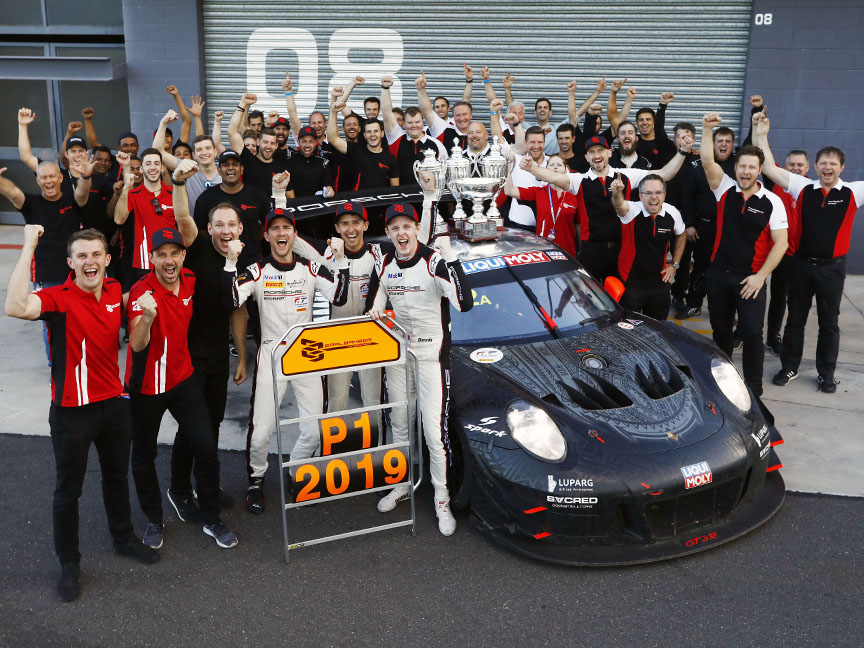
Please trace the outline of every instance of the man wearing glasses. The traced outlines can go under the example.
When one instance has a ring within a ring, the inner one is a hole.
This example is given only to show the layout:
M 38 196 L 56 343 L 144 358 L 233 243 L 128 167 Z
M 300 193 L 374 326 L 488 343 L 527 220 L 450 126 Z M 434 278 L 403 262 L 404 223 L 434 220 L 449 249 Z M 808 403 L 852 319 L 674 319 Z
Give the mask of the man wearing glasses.
M 162 159 L 160 151 L 154 148 L 149 148 L 144 150 L 140 156 L 144 180 L 142 184 L 133 188 L 134 177 L 125 171 L 124 185 L 114 211 L 114 221 L 119 225 L 123 225 L 129 217 L 133 219 L 134 242 L 130 250 L 124 249 L 123 255 L 131 255 L 131 276 L 123 276 L 124 302 L 128 297 L 128 293 L 131 286 L 150 272 L 152 268 L 150 258 L 150 243 L 153 232 L 165 228 L 172 229 L 176 228 L 173 206 L 172 190 L 162 180 Z

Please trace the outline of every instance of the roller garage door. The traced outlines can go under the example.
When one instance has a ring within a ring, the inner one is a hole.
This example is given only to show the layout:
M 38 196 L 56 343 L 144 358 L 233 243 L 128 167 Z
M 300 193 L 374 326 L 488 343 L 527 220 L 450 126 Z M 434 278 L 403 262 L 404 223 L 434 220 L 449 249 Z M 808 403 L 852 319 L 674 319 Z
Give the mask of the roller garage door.
M 515 76 L 514 95 L 532 110 L 535 98 L 545 96 L 552 100 L 554 121 L 566 119 L 566 85 L 572 78 L 578 79 L 577 99 L 584 99 L 604 73 L 610 79 L 626 76 L 638 92 L 636 106 L 656 106 L 661 91 L 672 90 L 677 96 L 668 113 L 668 130 L 675 121 L 686 120 L 699 124 L 705 111 L 718 110 L 736 131 L 740 117 L 752 4 L 750 0 L 618 2 L 592 0 L 575 2 L 451 2 L 405 1 L 401 2 L 316 0 L 312 2 L 202 0 L 208 107 L 230 111 L 244 90 L 257 92 L 261 109 L 285 110 L 280 82 L 286 70 L 292 74 L 301 120 L 314 109 L 326 110 L 329 86 L 346 84 L 356 73 L 366 77 L 366 83 L 352 94 L 353 109 L 362 113 L 362 98 L 380 93 L 378 80 L 384 73 L 397 76 L 392 93 L 395 105 L 415 105 L 414 81 L 421 68 L 427 73 L 429 96 L 443 94 L 452 101 L 460 98 L 463 86 L 462 61 L 475 66 L 474 103 L 486 107 L 478 67 L 489 64 L 499 96 L 504 97 L 500 80 L 507 71 Z

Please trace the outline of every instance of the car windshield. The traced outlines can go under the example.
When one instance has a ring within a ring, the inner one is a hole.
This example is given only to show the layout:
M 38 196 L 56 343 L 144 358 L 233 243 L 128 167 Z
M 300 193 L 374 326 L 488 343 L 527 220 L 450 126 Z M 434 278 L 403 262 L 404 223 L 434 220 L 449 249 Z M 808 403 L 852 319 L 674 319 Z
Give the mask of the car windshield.
M 456 344 L 503 342 L 510 340 L 550 336 L 553 328 L 557 330 L 556 335 L 583 328 L 618 312 L 617 305 L 590 275 L 570 260 L 551 260 L 542 252 L 526 253 L 539 260 L 517 265 L 507 265 L 500 257 L 462 262 L 473 297 L 473 308 L 466 313 L 452 312 L 452 341 Z

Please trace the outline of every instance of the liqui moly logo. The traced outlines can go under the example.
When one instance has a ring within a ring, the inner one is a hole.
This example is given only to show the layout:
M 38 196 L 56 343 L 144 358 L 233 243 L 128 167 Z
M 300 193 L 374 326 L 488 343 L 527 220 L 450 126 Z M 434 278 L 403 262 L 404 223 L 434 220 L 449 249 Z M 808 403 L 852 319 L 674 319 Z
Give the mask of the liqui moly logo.
M 685 479 L 685 489 L 695 488 L 712 482 L 712 475 L 710 467 L 708 463 L 704 461 L 696 464 L 683 467 L 680 469 Z

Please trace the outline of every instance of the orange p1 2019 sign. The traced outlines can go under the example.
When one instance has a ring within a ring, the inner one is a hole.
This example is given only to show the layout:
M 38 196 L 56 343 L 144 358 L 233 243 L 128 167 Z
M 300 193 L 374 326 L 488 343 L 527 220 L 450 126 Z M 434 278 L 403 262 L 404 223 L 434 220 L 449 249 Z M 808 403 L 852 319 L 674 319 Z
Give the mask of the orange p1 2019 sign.
M 398 361 L 401 357 L 401 349 L 399 341 L 392 333 L 372 320 L 344 324 L 334 323 L 330 325 L 304 330 L 291 344 L 282 356 L 282 375 L 290 376 L 313 372 L 323 371 Z

